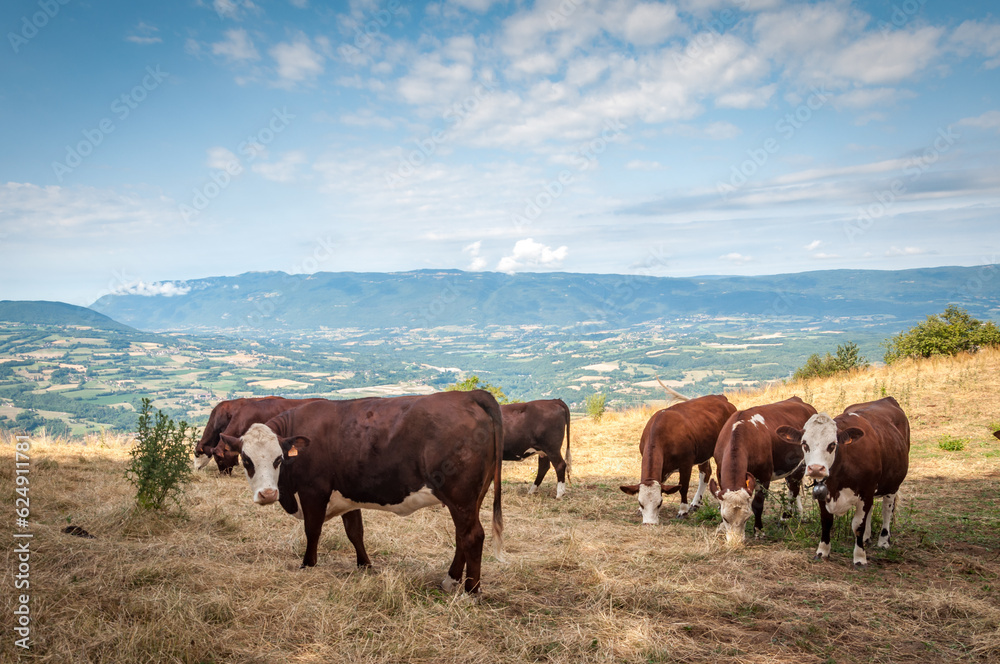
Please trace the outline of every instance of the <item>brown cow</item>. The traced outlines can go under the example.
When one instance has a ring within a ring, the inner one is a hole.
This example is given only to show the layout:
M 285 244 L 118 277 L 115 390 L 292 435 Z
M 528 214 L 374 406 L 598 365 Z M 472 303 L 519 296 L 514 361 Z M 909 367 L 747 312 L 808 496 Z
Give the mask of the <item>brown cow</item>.
M 222 401 L 214 407 L 206 424 L 201 439 L 194 448 L 195 464 L 197 470 L 205 467 L 214 456 L 220 474 L 231 474 L 238 461 L 239 455 L 235 452 L 215 454 L 222 433 L 235 437 L 241 437 L 252 424 L 265 422 L 279 413 L 317 399 L 292 399 L 271 396 L 256 398 L 244 398 Z
M 709 395 L 681 402 L 658 411 L 648 420 L 639 443 L 642 460 L 641 480 L 639 484 L 619 486 L 621 490 L 630 495 L 638 495 L 643 524 L 656 525 L 659 521 L 659 511 L 663 501 L 662 495 L 681 491 L 681 503 L 677 517 L 682 517 L 700 506 L 702 497 L 711 474 L 711 459 L 720 430 L 736 409 L 724 395 Z M 690 506 L 687 500 L 691 473 L 694 466 L 699 468 L 699 484 Z M 673 471 L 678 471 L 680 484 L 668 487 L 662 484 Z
M 1000 430 L 997 431 L 992 434 L 997 438 L 1000 439 Z
M 882 515 L 883 525 L 878 542 L 879 548 L 888 548 L 890 544 L 890 528 L 896 505 L 898 488 L 907 474 L 910 443 L 910 431 L 908 419 L 896 400 L 890 396 L 876 401 L 851 405 L 840 415 L 832 419 L 826 414 L 813 415 L 802 427 L 782 426 L 776 432 L 785 440 L 803 450 L 807 476 L 815 480 L 813 494 L 820 504 L 822 532 L 815 558 L 829 558 L 831 547 L 831 530 L 834 519 L 855 506 L 852 528 L 855 537 L 854 562 L 858 567 L 868 564 L 864 547 L 871 538 L 870 514 L 875 497 L 883 497 Z
M 479 518 L 479 509 L 492 481 L 494 488 L 493 515 L 493 540 L 496 556 L 502 555 L 501 475 L 503 444 L 503 424 L 499 406 L 490 393 L 478 390 L 470 392 L 446 392 L 423 396 L 312 402 L 285 412 L 262 424 L 255 424 L 239 439 L 223 436 L 223 443 L 240 451 L 255 503 L 265 505 L 278 501 L 289 514 L 303 513 L 307 545 L 302 567 L 313 566 L 317 560 L 317 547 L 324 519 L 366 507 L 406 515 L 422 507 L 443 504 L 448 508 L 456 528 L 456 552 L 442 587 L 450 591 L 460 585 L 464 571 L 466 592 L 479 593 L 484 531 Z
M 571 465 L 570 444 L 570 409 L 561 399 L 553 399 L 501 405 L 504 430 L 504 443 L 503 460 L 519 461 L 538 453 L 538 469 L 535 480 L 527 493 L 532 494 L 538 489 L 551 464 L 555 470 L 557 478 L 556 499 L 562 498 L 566 488 L 566 475 Z M 560 452 L 565 431 L 566 455 L 564 460 Z
M 801 448 L 789 445 L 776 434 L 780 426 L 802 427 L 807 419 L 816 413 L 815 409 L 796 396 L 785 400 L 736 412 L 726 422 L 719 435 L 714 452 L 718 482 L 711 480 L 709 489 L 720 501 L 720 510 L 723 521 L 719 528 L 726 533 L 727 542 L 735 543 L 744 541 L 744 525 L 753 511 L 755 536 L 762 536 L 762 515 L 765 493 L 773 479 L 784 479 L 801 515 L 803 508 L 799 492 L 804 471 Z

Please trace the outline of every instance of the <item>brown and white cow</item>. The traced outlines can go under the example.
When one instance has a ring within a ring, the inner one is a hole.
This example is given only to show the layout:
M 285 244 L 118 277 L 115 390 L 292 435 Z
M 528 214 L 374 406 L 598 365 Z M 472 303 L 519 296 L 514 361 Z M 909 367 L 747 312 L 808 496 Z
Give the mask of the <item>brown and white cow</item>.
M 198 469 L 204 468 L 214 457 L 221 474 L 230 474 L 238 462 L 239 454 L 234 451 L 224 453 L 222 449 L 216 454 L 221 434 L 239 438 L 252 424 L 265 422 L 279 413 L 317 399 L 289 399 L 281 397 L 270 396 L 257 398 L 244 398 L 222 401 L 214 407 L 206 424 L 200 440 L 194 448 L 195 466 Z
M 780 427 L 777 434 L 790 443 L 802 447 L 807 476 L 815 480 L 813 494 L 820 504 L 822 532 L 815 558 L 828 558 L 831 550 L 830 537 L 834 517 L 845 514 L 851 507 L 855 508 L 851 531 L 855 534 L 854 563 L 859 566 L 868 564 L 864 547 L 871 538 L 870 513 L 876 497 L 883 497 L 883 525 L 878 541 L 879 548 L 888 548 L 890 544 L 890 528 L 896 506 L 898 490 L 907 473 L 910 444 L 910 431 L 908 419 L 896 400 L 890 396 L 879 400 L 851 405 L 840 415 L 832 419 L 826 414 L 813 415 L 802 427 Z
M 799 492 L 804 471 L 801 448 L 789 445 L 776 434 L 781 426 L 802 427 L 809 418 L 816 413 L 814 408 L 796 396 L 785 400 L 736 412 L 726 421 L 717 439 L 714 454 L 718 483 L 712 478 L 709 489 L 719 499 L 722 522 L 720 526 L 730 544 L 744 541 L 744 528 L 747 520 L 753 513 L 755 536 L 760 537 L 763 529 L 762 516 L 765 493 L 773 479 L 784 479 L 800 513 L 804 510 Z
M 681 502 L 678 517 L 686 516 L 689 511 L 698 508 L 711 475 L 711 460 L 721 428 L 736 409 L 724 395 L 709 395 L 685 401 L 660 410 L 649 419 L 642 433 L 639 445 L 642 458 L 641 480 L 639 484 L 619 486 L 628 495 L 637 495 L 643 524 L 656 525 L 659 521 L 659 511 L 663 501 L 662 496 L 680 491 Z M 691 473 L 694 466 L 699 468 L 699 484 L 690 505 L 687 500 Z M 674 471 L 679 472 L 678 485 L 666 486 L 663 481 Z
M 550 466 L 554 467 L 557 478 L 556 499 L 562 498 L 566 489 L 566 476 L 571 466 L 570 441 L 570 409 L 561 398 L 500 405 L 504 430 L 504 442 L 503 461 L 520 461 L 534 454 L 538 454 L 538 470 L 534 482 L 528 490 L 529 495 L 537 491 Z M 560 455 L 564 432 L 566 441 L 566 457 Z
M 227 446 L 239 448 L 255 504 L 265 505 L 278 501 L 290 515 L 302 511 L 307 542 L 302 567 L 316 565 L 319 539 L 325 519 L 360 509 L 377 509 L 405 516 L 422 507 L 442 504 L 448 508 L 456 528 L 456 552 L 442 587 L 450 591 L 459 585 L 465 572 L 465 591 L 478 594 L 484 533 L 478 512 L 492 481 L 494 488 L 493 513 L 493 547 L 498 558 L 502 550 L 501 474 L 503 445 L 503 424 L 499 406 L 490 393 L 478 390 L 469 392 L 447 392 L 423 396 L 312 402 L 285 412 L 262 424 L 253 424 L 241 439 L 223 438 Z

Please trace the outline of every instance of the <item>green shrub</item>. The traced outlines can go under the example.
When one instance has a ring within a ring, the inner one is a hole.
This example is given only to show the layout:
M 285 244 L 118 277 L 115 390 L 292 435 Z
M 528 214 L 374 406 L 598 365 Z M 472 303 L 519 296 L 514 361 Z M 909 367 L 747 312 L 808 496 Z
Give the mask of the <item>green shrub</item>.
M 585 411 L 595 422 L 599 422 L 603 416 L 606 406 L 606 395 L 602 393 L 595 393 L 585 398 Z
M 191 480 L 191 465 L 190 452 L 195 443 L 195 430 L 184 421 L 180 421 L 177 425 L 161 411 L 157 411 L 154 418 L 151 414 L 151 400 L 143 397 L 139 418 L 136 443 L 130 451 L 131 461 L 125 473 L 126 478 L 137 490 L 136 504 L 143 509 L 161 509 L 169 498 L 177 505 L 185 484 Z
M 465 379 L 445 388 L 446 391 L 469 391 L 478 389 L 487 391 L 493 395 L 499 404 L 511 403 L 510 399 L 506 396 L 502 389 L 487 382 L 483 381 L 476 375 L 472 375 Z
M 837 346 L 835 357 L 828 352 L 823 358 L 818 354 L 811 355 L 803 366 L 794 373 L 793 378 L 799 380 L 815 377 L 824 377 L 831 376 L 842 371 L 846 371 L 857 368 L 864 368 L 869 366 L 867 359 L 860 355 L 860 348 L 853 342 L 849 342 Z
M 938 446 L 941 450 L 948 451 L 960 451 L 964 450 L 966 441 L 964 439 L 958 438 L 948 435 L 943 435 L 938 442 Z
M 953 355 L 963 352 L 975 352 L 980 348 L 986 346 L 1000 346 L 1000 329 L 992 322 L 985 323 L 971 317 L 967 311 L 954 305 L 949 305 L 943 314 L 928 316 L 926 321 L 889 339 L 883 344 L 886 349 L 885 362 L 889 364 L 903 358 L 930 357 L 934 355 Z

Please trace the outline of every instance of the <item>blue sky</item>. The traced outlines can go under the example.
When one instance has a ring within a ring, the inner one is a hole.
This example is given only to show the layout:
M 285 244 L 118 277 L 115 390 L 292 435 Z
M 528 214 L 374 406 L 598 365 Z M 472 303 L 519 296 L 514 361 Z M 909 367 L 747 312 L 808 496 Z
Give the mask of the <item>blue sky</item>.
M 841 268 L 881 269 L 995 263 L 1000 246 L 1000 21 L 993 2 L 944 3 L 928 0 L 794 3 L 777 0 L 685 0 L 667 3 L 603 0 L 318 3 L 314 0 L 137 2 L 7 1 L 0 12 L 5 41 L 0 47 L 0 259 L 4 272 L 0 298 L 61 300 L 85 305 L 110 292 L 175 293 L 177 280 L 252 271 L 396 271 L 429 268 L 505 271 L 566 271 L 656 275 L 759 274 Z

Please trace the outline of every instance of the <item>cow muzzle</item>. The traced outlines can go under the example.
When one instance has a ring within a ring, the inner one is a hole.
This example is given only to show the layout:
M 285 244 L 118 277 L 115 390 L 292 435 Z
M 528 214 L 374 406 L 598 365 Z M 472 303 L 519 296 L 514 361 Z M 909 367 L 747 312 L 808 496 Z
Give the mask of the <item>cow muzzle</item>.
M 261 505 L 266 505 L 271 504 L 277 501 L 279 495 L 277 489 L 262 489 L 257 492 L 254 499 L 254 502 Z
M 828 468 L 820 464 L 812 464 L 807 467 L 806 473 L 808 477 L 819 480 L 827 478 L 829 474 Z

